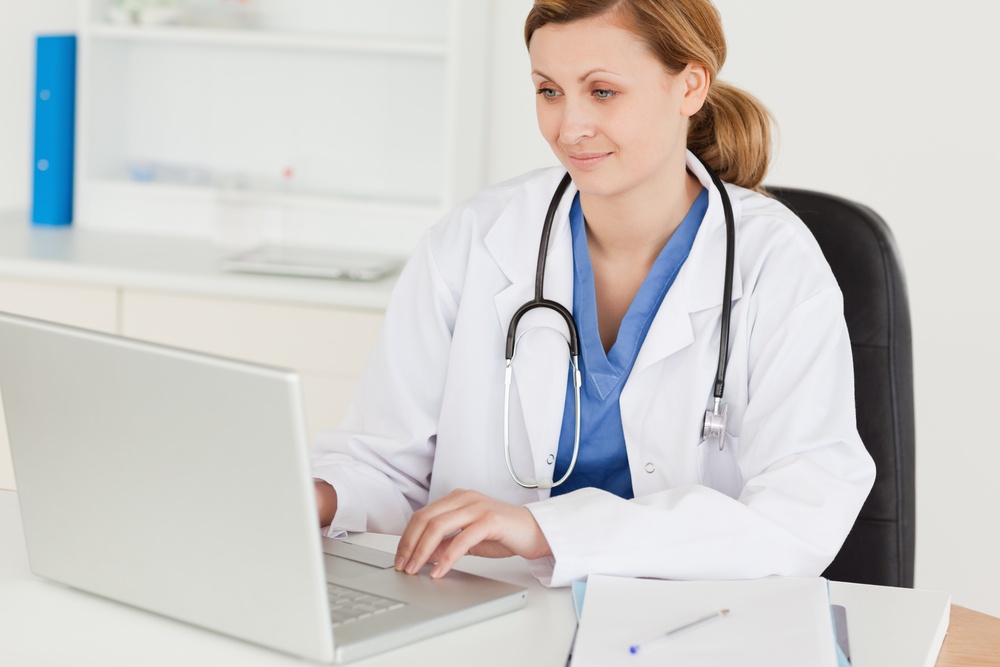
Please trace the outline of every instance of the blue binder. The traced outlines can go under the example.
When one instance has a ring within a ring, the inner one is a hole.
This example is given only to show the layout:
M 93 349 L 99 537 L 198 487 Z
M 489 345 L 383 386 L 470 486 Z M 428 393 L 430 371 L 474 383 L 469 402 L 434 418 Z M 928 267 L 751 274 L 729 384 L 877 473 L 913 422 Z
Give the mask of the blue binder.
M 52 225 L 64 225 L 72 223 L 73 213 L 76 67 L 76 37 L 71 35 L 37 37 L 36 46 L 36 76 L 32 221 L 37 224 Z

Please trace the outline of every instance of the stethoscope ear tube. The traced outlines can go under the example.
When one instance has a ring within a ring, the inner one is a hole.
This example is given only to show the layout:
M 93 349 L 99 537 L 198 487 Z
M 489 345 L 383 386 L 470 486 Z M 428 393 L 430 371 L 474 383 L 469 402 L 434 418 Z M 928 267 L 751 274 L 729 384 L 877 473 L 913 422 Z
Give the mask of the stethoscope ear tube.
M 545 266 L 548 246 L 551 234 L 551 228 L 558 208 L 568 187 L 572 180 L 568 171 L 561 180 L 550 202 L 543 225 L 536 268 L 534 301 L 539 302 L 544 301 L 543 292 Z

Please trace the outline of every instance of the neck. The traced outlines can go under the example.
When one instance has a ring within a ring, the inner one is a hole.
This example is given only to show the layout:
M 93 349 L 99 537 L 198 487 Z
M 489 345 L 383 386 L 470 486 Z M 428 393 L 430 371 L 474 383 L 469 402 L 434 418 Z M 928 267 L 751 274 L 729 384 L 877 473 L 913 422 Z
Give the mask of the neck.
M 581 193 L 581 204 L 587 224 L 588 242 L 591 255 L 597 254 L 626 261 L 636 261 L 651 265 L 690 209 L 702 188 L 699 181 L 685 170 L 671 183 L 656 182 L 653 187 L 638 188 L 613 196 L 591 196 Z

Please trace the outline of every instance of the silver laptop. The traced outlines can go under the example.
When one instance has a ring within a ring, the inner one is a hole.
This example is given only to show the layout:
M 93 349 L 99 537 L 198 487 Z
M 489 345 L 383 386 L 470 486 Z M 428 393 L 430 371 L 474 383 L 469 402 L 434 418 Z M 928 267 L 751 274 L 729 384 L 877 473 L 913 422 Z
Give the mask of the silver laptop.
M 320 537 L 298 378 L 294 373 L 8 315 L 0 314 L 0 383 L 31 570 L 39 576 L 185 622 L 302 657 L 324 662 L 346 662 L 519 608 L 526 603 L 526 589 L 455 571 L 440 580 L 395 572 L 390 554 Z

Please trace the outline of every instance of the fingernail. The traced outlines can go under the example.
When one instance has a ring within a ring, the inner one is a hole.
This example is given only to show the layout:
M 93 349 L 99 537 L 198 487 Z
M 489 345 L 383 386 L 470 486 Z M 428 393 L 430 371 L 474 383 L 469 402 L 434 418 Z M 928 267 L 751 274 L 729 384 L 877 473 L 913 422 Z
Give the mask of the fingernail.
M 443 575 L 441 566 L 435 566 L 430 573 L 431 578 L 439 578 Z
M 405 571 L 409 574 L 414 574 L 417 570 L 416 563 L 412 560 L 405 566 Z
M 397 556 L 394 562 L 394 569 L 398 571 L 402 571 L 404 564 L 404 560 L 402 556 Z

